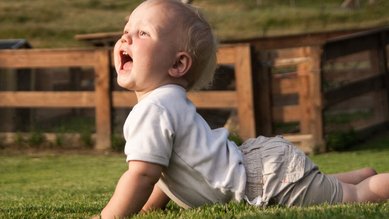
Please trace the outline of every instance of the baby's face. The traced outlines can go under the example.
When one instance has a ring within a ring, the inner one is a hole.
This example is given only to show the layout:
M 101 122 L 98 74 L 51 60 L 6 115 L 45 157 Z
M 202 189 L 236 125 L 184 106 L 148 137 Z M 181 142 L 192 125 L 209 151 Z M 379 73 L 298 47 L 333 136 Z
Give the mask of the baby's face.
M 146 1 L 136 8 L 132 13 L 127 23 L 124 28 L 123 34 L 116 44 L 114 50 L 115 67 L 117 72 L 117 80 L 119 85 L 127 89 L 139 92 L 148 92 L 160 86 L 169 82 L 170 78 L 167 70 L 175 64 L 175 58 L 176 54 L 179 50 L 177 24 L 177 19 L 174 14 L 165 3 L 158 4 L 150 3 Z

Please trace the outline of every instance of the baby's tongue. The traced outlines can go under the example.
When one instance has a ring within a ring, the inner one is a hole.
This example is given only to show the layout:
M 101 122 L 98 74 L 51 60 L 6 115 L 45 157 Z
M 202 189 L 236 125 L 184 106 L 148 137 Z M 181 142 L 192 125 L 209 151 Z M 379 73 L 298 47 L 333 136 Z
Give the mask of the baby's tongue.
M 132 66 L 132 62 L 127 62 L 123 65 L 123 69 L 126 70 L 130 70 Z

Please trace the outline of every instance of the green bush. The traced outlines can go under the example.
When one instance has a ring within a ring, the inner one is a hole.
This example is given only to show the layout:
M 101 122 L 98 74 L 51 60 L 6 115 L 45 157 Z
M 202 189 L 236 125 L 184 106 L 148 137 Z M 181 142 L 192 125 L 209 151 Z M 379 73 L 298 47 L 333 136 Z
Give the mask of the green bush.
M 242 139 L 238 134 L 234 133 L 230 133 L 229 137 L 228 138 L 229 140 L 235 142 L 235 144 L 239 146 L 240 145 L 244 142 L 243 141 Z
M 354 130 L 351 130 L 347 131 L 341 131 L 327 134 L 326 139 L 327 146 L 330 150 L 337 151 L 342 151 L 348 149 L 357 143 L 358 143 L 359 140 L 355 131 Z
M 80 134 L 81 134 L 81 140 L 84 145 L 89 148 L 92 148 L 93 146 L 92 134 L 90 130 L 86 129 L 84 130 L 82 130 Z
M 125 140 L 123 136 L 119 135 L 114 133 L 112 136 L 112 142 L 111 140 L 112 146 L 112 150 L 118 152 L 123 152 L 124 150 L 125 144 Z
M 44 135 L 41 131 L 32 131 L 28 139 L 28 144 L 33 147 L 38 147 L 42 145 L 43 145 L 43 144 L 46 140 L 45 136 Z

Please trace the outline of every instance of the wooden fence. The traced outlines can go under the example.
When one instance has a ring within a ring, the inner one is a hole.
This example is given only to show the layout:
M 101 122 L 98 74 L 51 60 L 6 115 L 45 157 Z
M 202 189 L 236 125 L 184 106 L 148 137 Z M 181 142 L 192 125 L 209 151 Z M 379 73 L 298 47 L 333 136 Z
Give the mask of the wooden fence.
M 364 111 L 372 115 L 364 120 L 353 121 L 351 125 L 355 130 L 367 133 L 387 126 L 388 122 L 389 83 L 387 54 L 389 39 L 388 27 L 329 40 L 321 36 L 310 45 L 302 46 L 304 40 L 296 38 L 297 43 L 284 39 L 266 39 L 267 43 L 252 41 L 248 44 L 235 44 L 223 45 L 218 52 L 218 64 L 233 65 L 235 69 L 236 85 L 234 91 L 211 91 L 191 92 L 187 94 L 197 107 L 212 109 L 236 109 L 238 113 L 240 136 L 244 139 L 262 134 L 269 136 L 277 134 L 277 123 L 292 123 L 293 131 L 279 132 L 298 145 L 307 153 L 326 151 L 326 136 L 330 130 L 328 126 L 328 115 L 342 111 L 345 105 L 354 110 L 367 105 L 371 107 Z M 132 107 L 136 102 L 135 96 L 132 92 L 110 91 L 110 66 L 112 62 L 109 49 L 95 49 L 93 50 L 38 50 L 0 51 L 0 68 L 38 68 L 89 66 L 95 69 L 95 91 L 88 92 L 0 92 L 0 107 L 87 107 L 96 109 L 96 149 L 109 149 L 111 142 L 111 111 L 113 107 Z
M 322 67 L 322 54 L 327 54 L 325 43 L 332 38 L 363 31 L 367 31 L 367 29 L 357 29 L 353 30 L 314 33 L 300 34 L 286 36 L 272 37 L 262 37 L 242 40 L 228 41 L 224 43 L 245 43 L 250 44 L 253 48 L 253 70 L 252 74 L 253 84 L 253 91 L 256 134 L 271 136 L 277 134 L 283 134 L 286 138 L 300 146 L 306 153 L 326 151 L 325 130 L 323 118 L 328 100 L 323 94 Z M 90 34 L 77 36 L 78 39 L 86 41 L 96 46 L 112 46 L 116 40 L 120 33 L 104 33 L 102 34 Z M 285 130 L 277 131 L 277 124 L 293 123 L 293 130 Z M 277 73 L 278 69 L 289 69 L 287 72 Z M 363 43 L 360 43 L 361 45 L 352 45 L 359 48 Z
M 56 108 L 63 108 L 67 107 L 80 108 L 95 108 L 96 122 L 96 149 L 103 149 L 111 146 L 111 125 L 110 116 L 111 112 L 110 77 L 110 56 L 108 50 L 83 49 L 85 50 L 49 50 L 30 49 L 26 50 L 6 50 L 0 51 L 0 68 L 43 68 L 66 67 L 93 67 L 95 74 L 95 90 L 91 92 L 90 91 L 82 92 L 49 92 L 27 91 L 18 91 L 0 92 L 0 107 L 33 108 L 39 107 Z
M 320 76 L 320 59 L 321 49 L 317 47 L 300 47 L 296 48 L 267 50 L 258 50 L 256 74 L 261 78 L 258 85 L 259 89 L 255 91 L 259 96 L 256 101 L 260 99 L 258 109 L 258 113 L 257 118 L 262 122 L 258 124 L 258 132 L 267 135 L 283 134 L 289 140 L 298 145 L 301 149 L 307 153 L 325 151 L 325 147 L 322 134 L 321 107 Z M 286 130 L 283 127 L 279 132 L 277 126 L 287 126 L 292 123 L 292 130 Z
M 389 28 L 382 28 L 380 29 L 372 30 L 337 38 L 330 40 L 323 45 L 322 63 L 323 75 L 322 73 L 323 89 L 323 114 L 329 117 L 339 114 L 345 117 L 354 114 L 363 115 L 345 122 L 346 124 L 334 126 L 328 118 L 324 125 L 324 133 L 330 133 L 334 128 L 338 128 L 355 131 L 358 138 L 363 138 L 375 131 L 387 127 L 389 120 L 389 83 L 388 60 Z
M 352 125 L 358 132 L 362 130 L 366 133 L 385 127 L 388 122 L 388 100 L 389 84 L 387 66 L 387 60 L 388 28 L 381 28 L 374 30 L 368 30 L 356 33 L 349 33 L 339 38 L 339 33 L 302 36 L 251 39 L 245 41 L 253 46 L 256 56 L 254 60 L 254 79 L 257 78 L 254 88 L 255 102 L 259 104 L 256 111 L 258 122 L 258 133 L 268 135 L 283 134 L 286 138 L 299 145 L 306 153 L 327 151 L 327 135 L 332 128 L 328 128 L 328 113 L 330 108 L 336 108 L 348 99 L 355 99 L 352 104 L 346 104 L 354 110 L 360 108 L 368 100 L 374 115 L 364 120 L 358 119 Z M 350 61 L 354 63 L 360 62 L 360 55 L 361 51 L 367 54 L 363 62 L 368 62 L 369 69 L 349 69 L 346 75 L 345 67 L 339 66 L 339 62 Z M 285 124 L 292 123 L 292 130 L 277 131 L 279 123 Z M 328 89 L 328 80 L 334 80 L 339 82 L 336 88 Z M 361 96 L 363 99 L 351 98 Z M 332 64 L 333 68 L 328 68 Z
M 14 91 L 0 92 L 0 107 L 19 108 L 33 108 L 37 107 L 58 108 L 95 108 L 96 122 L 96 141 L 95 148 L 99 150 L 104 150 L 111 147 L 112 123 L 111 119 L 112 107 L 131 107 L 135 105 L 137 101 L 134 93 L 119 91 L 115 91 L 111 92 L 110 83 L 110 67 L 112 62 L 109 49 L 77 49 L 73 50 L 65 49 L 54 49 L 47 50 L 35 49 L 29 50 L 6 50 L 0 51 L 0 68 L 43 68 L 66 67 L 93 67 L 95 74 L 95 91 L 71 92 L 49 92 L 27 91 Z M 235 91 L 208 91 L 190 92 L 188 95 L 197 107 L 214 109 L 221 108 L 236 108 L 239 119 L 239 133 L 241 137 L 245 139 L 256 135 L 256 128 L 254 108 L 252 71 L 251 66 L 251 52 L 249 44 L 237 44 L 235 45 L 225 45 L 220 48 L 217 56 L 219 64 L 233 65 L 235 69 L 236 87 Z

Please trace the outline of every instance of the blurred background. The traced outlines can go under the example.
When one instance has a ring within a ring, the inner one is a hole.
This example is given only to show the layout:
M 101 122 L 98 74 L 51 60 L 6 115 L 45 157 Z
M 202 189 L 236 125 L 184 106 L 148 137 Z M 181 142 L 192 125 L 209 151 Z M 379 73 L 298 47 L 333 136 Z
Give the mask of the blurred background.
M 232 0 L 192 0 L 191 4 L 200 7 L 213 26 L 220 40 L 242 39 L 261 36 L 285 35 L 299 33 L 364 28 L 389 24 L 389 16 L 387 12 L 389 1 L 383 0 L 321 0 L 317 1 L 307 0 L 244 0 L 240 1 Z M 86 46 L 83 43 L 74 39 L 75 34 L 81 34 L 101 32 L 111 32 L 122 31 L 125 19 L 130 13 L 142 0 L 35 0 L 31 1 L 25 0 L 1 0 L 0 5 L 0 38 L 4 39 L 13 38 L 26 38 L 34 48 L 61 47 L 73 47 Z
M 301 137 L 311 147 L 321 142 L 312 142 L 312 127 L 307 123 L 302 122 L 305 113 L 312 113 L 302 101 L 305 92 L 299 88 L 301 80 L 308 80 L 307 72 L 315 73 L 319 71 L 323 73 L 321 84 L 324 91 L 339 93 L 339 87 L 349 84 L 355 86 L 355 82 L 371 78 L 370 84 L 381 80 L 382 66 L 387 66 L 387 57 L 375 58 L 378 47 L 383 47 L 387 51 L 387 44 L 375 46 L 375 38 L 369 38 L 370 44 L 362 39 L 352 45 L 371 45 L 332 59 L 308 52 L 306 48 L 310 46 L 317 47 L 326 52 L 325 44 L 332 38 L 360 32 L 383 29 L 385 38 L 389 21 L 389 0 L 323 0 L 319 1 L 303 0 L 193 0 L 187 2 L 201 9 L 211 23 L 220 42 L 234 44 L 249 43 L 253 46 L 252 60 L 253 73 L 257 75 L 272 74 L 269 88 L 274 90 L 268 97 L 255 100 L 260 103 L 269 102 L 269 112 L 258 119 L 264 126 L 256 129 L 261 134 L 271 135 L 278 134 L 308 134 Z M 0 5 L 0 49 L 40 49 L 75 48 L 111 49 L 115 41 L 119 38 L 128 16 L 142 0 L 33 0 L 1 0 Z M 0 136 L 0 146 L 10 142 L 15 145 L 29 147 L 77 145 L 76 141 L 66 140 L 65 133 L 78 133 L 82 146 L 93 147 L 94 141 L 96 112 L 94 108 L 20 108 L 4 107 L 0 106 L 0 133 L 15 133 L 10 137 Z M 380 90 L 378 94 L 358 94 L 359 98 L 346 98 L 349 102 L 332 101 L 332 105 L 324 107 L 323 118 L 308 118 L 308 120 L 318 119 L 318 126 L 324 125 L 323 134 L 327 144 L 335 144 L 334 148 L 341 148 L 354 143 L 359 139 L 355 131 L 378 125 L 387 124 L 387 98 L 384 90 Z M 0 91 L 43 91 L 95 91 L 95 73 L 93 68 L 83 67 L 61 67 L 59 68 L 32 68 L 0 69 Z M 122 126 L 130 108 L 118 107 L 112 109 L 112 147 L 120 151 L 123 147 Z M 230 109 L 208 110 L 198 110 L 207 120 L 213 128 L 222 126 L 228 123 L 233 131 L 236 112 Z M 229 65 L 219 67 L 212 90 L 235 90 L 234 67 Z M 123 91 L 116 84 L 114 70 L 111 71 L 110 91 Z M 55 133 L 54 139 L 48 144 L 43 133 Z M 289 93 L 284 93 L 280 87 L 295 83 Z M 346 45 L 345 42 L 333 45 Z M 298 105 L 301 109 L 291 107 Z M 376 32 L 369 34 L 375 37 Z

